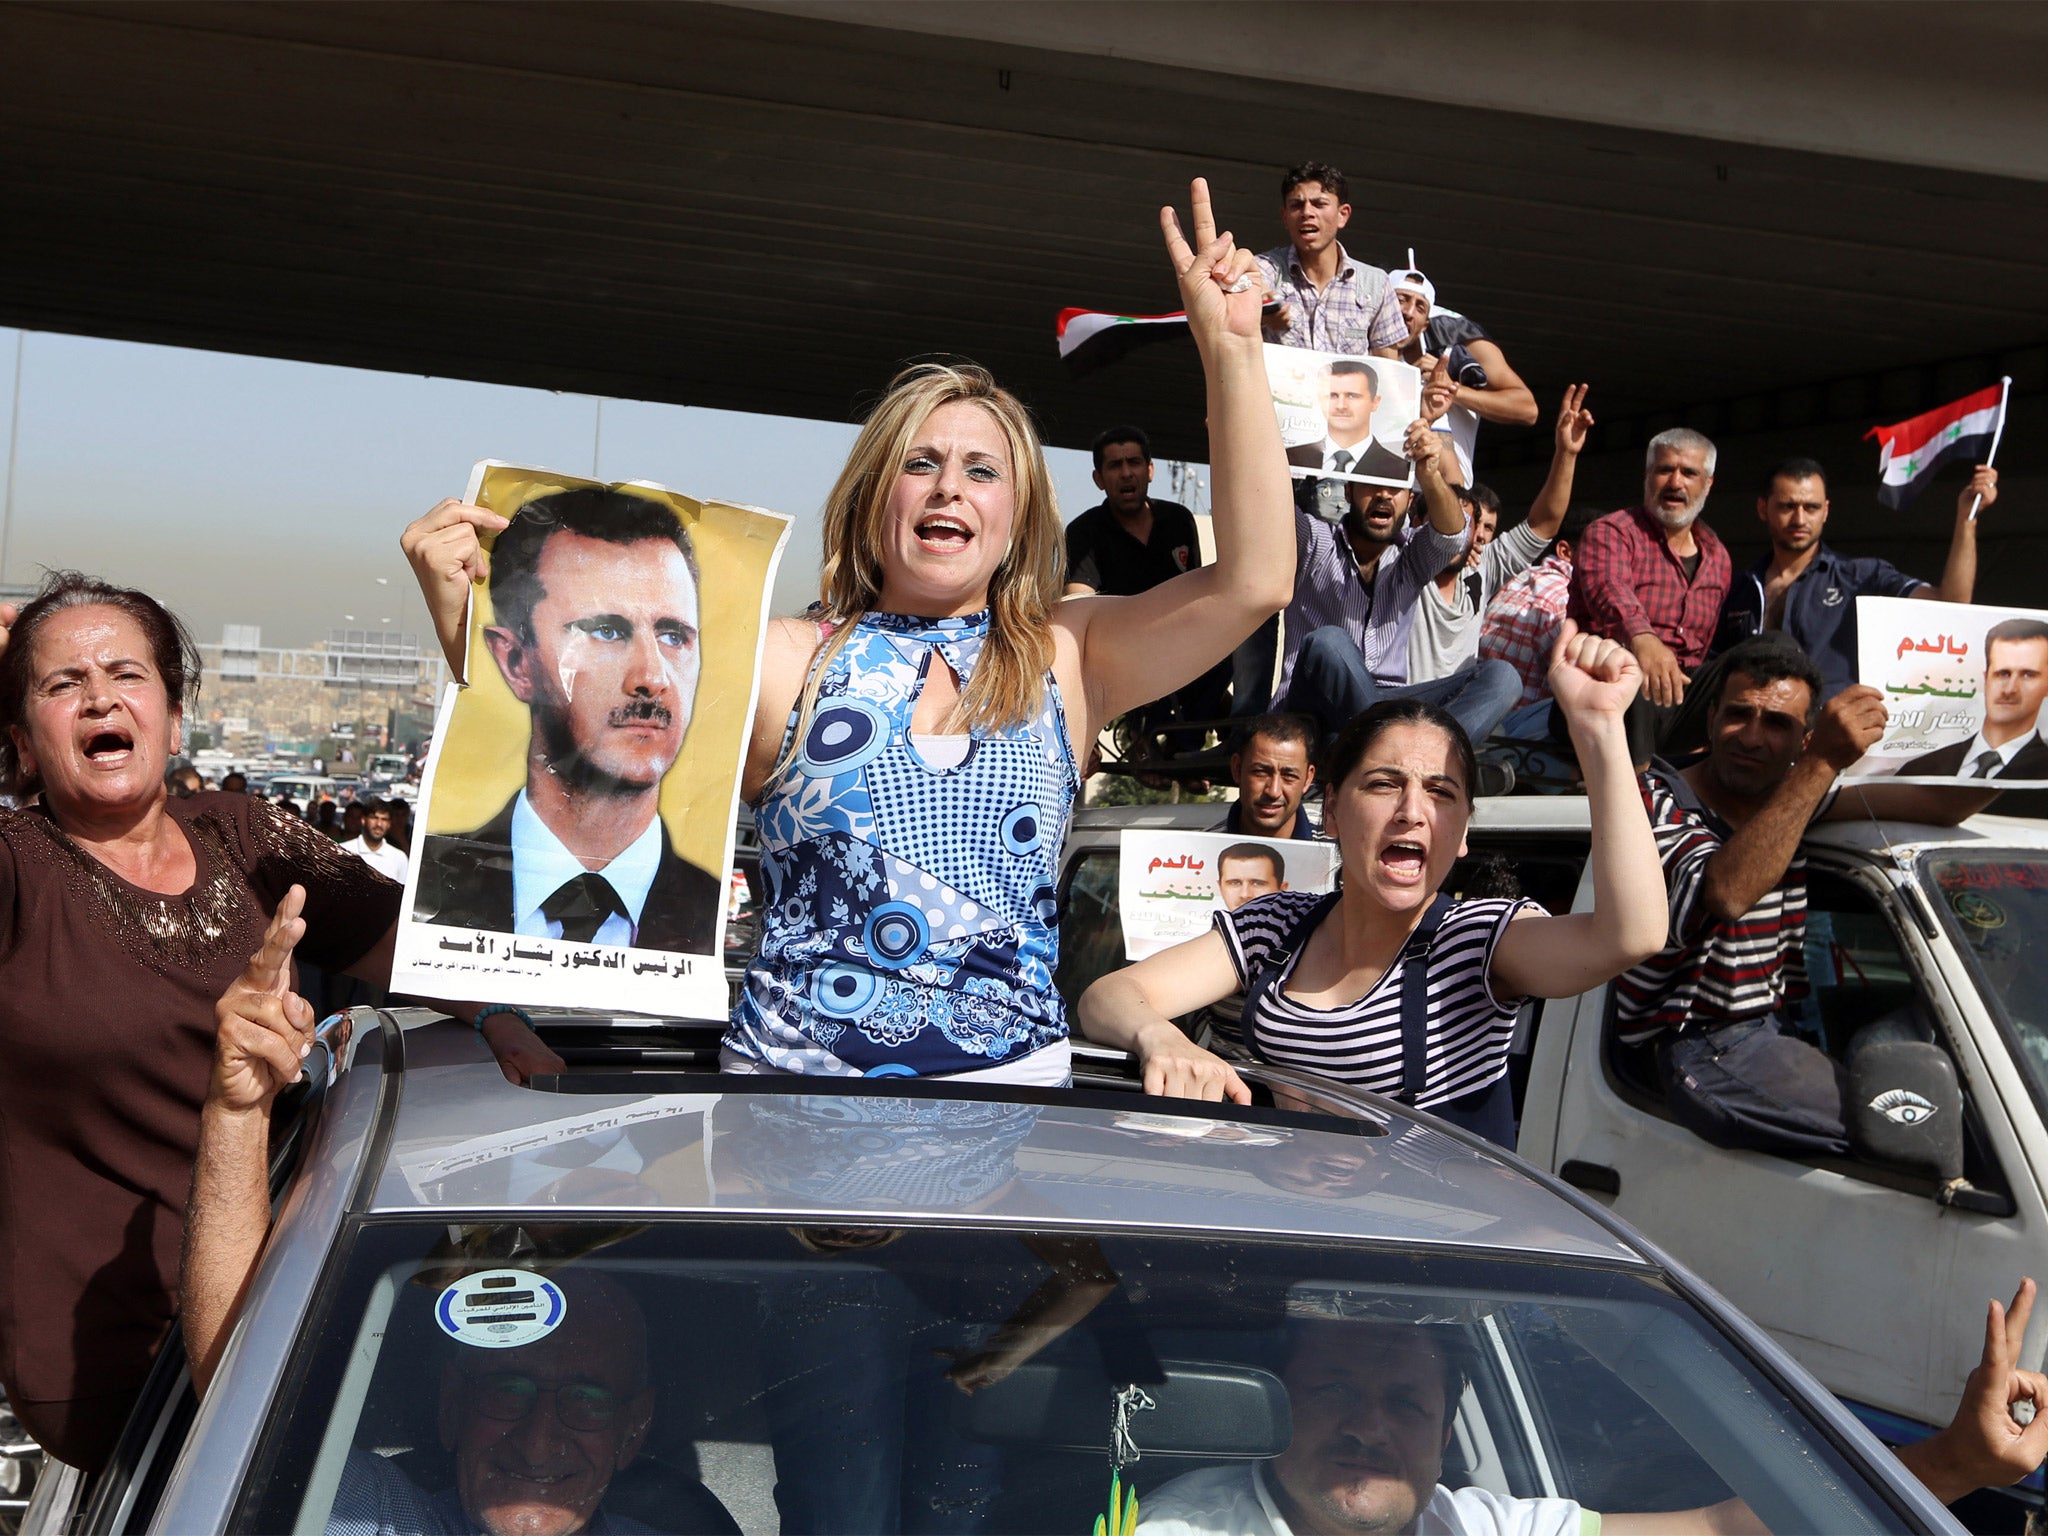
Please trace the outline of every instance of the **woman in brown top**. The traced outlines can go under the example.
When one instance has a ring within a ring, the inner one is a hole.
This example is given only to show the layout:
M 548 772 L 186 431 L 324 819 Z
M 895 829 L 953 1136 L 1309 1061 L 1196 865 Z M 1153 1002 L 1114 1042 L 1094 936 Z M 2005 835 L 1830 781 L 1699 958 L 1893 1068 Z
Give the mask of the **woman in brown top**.
M 109 1453 L 177 1307 L 176 1282 L 184 1212 L 213 1050 L 215 1003 L 260 944 L 271 912 L 294 883 L 306 889 L 307 959 L 380 985 L 387 983 L 402 889 L 280 808 L 248 795 L 207 792 L 171 799 L 164 778 L 199 671 L 197 652 L 179 622 L 149 596 L 71 573 L 54 573 L 17 615 L 0 611 L 0 782 L 25 808 L 0 811 L 0 1380 L 26 1428 L 57 1458 L 92 1471 Z M 560 1065 L 511 1015 L 491 1015 L 486 1027 L 509 1076 Z

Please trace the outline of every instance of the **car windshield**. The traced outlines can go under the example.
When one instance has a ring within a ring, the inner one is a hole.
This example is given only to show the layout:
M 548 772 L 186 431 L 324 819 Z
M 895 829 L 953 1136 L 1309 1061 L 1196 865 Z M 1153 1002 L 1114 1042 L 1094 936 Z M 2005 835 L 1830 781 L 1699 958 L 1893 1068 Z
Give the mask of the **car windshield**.
M 2012 1051 L 2027 1076 L 2037 1101 L 2048 1110 L 2048 949 L 2038 937 L 2048 930 L 2048 854 L 2032 850 L 2010 849 L 1979 853 L 1931 855 L 1924 862 L 1924 873 L 1953 938 L 1969 958 L 1988 1004 L 2008 1033 Z
M 335 1281 L 307 1325 L 234 1520 L 240 1531 L 511 1530 L 1084 1532 L 1134 1494 L 1138 1521 L 1230 1514 L 1216 1529 L 1247 1529 L 1251 1513 L 1322 1504 L 1394 1516 L 1442 1499 L 1476 1527 L 1475 1501 L 1573 1500 L 1587 1512 L 1695 1510 L 1740 1498 L 1772 1530 L 1850 1532 L 1913 1528 L 1770 1378 L 1658 1279 L 1624 1268 L 1285 1240 L 978 1224 L 805 1226 L 706 1219 L 528 1222 L 375 1220 L 355 1227 Z M 1502 1527 L 1579 1530 L 1571 1506 L 1550 1503 Z

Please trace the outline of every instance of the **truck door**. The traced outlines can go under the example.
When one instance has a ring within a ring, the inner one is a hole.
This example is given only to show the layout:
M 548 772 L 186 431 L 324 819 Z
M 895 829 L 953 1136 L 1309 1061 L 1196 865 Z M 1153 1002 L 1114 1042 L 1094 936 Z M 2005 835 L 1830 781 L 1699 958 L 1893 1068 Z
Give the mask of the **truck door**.
M 1555 1103 L 1555 1146 L 1546 1150 L 1525 1118 L 1523 1150 L 1542 1152 L 1557 1175 L 1597 1196 L 1721 1290 L 1850 1404 L 1926 1425 L 1945 1423 L 1981 1344 L 1986 1275 L 2009 1292 L 2044 1252 L 2038 1200 L 2027 1222 L 2012 1198 L 1972 1089 L 1967 1046 L 1961 1066 L 1972 1150 L 1965 1172 L 1991 1210 L 1969 1211 L 1938 1203 L 1934 1182 L 1853 1158 L 1801 1160 L 1714 1148 L 1670 1119 L 1657 1084 L 1633 1078 L 1609 1042 L 1609 988 L 1580 998 L 1567 1043 L 1553 1038 L 1531 1086 L 1531 1109 Z M 1857 1030 L 1882 1019 L 1940 1043 L 1955 1057 L 1958 1010 L 1921 931 L 1893 922 L 1897 904 L 1867 867 L 1859 877 L 1815 860 L 1810 868 L 1807 958 L 1813 993 L 1796 1017 L 1811 1041 L 1841 1059 Z

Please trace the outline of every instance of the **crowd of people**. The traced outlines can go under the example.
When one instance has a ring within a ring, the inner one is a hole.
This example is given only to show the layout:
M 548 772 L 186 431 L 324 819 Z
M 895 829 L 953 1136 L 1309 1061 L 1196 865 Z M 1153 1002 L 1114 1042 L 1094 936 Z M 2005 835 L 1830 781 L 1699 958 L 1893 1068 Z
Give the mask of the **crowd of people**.
M 1838 1067 L 1781 1029 L 1801 985 L 1801 834 L 1812 819 L 1855 814 L 1952 824 L 1990 802 L 1997 787 L 1836 786 L 1884 724 L 1882 696 L 1853 682 L 1853 607 L 1814 589 L 1970 598 L 1976 522 L 1962 515 L 1939 588 L 1825 549 L 1825 474 L 1803 459 L 1772 475 L 1758 504 L 1774 545 L 1738 602 L 1726 549 L 1700 518 L 1713 482 L 1714 445 L 1684 428 L 1650 441 L 1641 503 L 1603 516 L 1572 505 L 1573 472 L 1593 424 L 1584 384 L 1563 393 L 1550 475 L 1525 519 L 1503 529 L 1499 499 L 1472 478 L 1479 423 L 1534 421 L 1537 400 L 1478 324 L 1445 308 L 1421 271 L 1372 268 L 1339 243 L 1350 213 L 1340 172 L 1310 163 L 1283 178 L 1284 245 L 1258 256 L 1221 234 L 1200 181 L 1189 226 L 1162 209 L 1162 234 L 1206 378 L 1215 555 L 1206 561 L 1186 510 L 1153 499 L 1145 433 L 1105 431 L 1094 452 L 1104 503 L 1063 528 L 1040 443 L 1023 404 L 973 364 L 922 363 L 901 373 L 868 418 L 824 506 L 820 601 L 769 626 L 741 785 L 762 840 L 763 925 L 723 1042 L 726 1073 L 914 1075 L 1049 1087 L 1070 1080 L 1069 1019 L 1055 987 L 1059 854 L 1092 744 L 1110 720 L 1172 700 L 1184 719 L 1234 711 L 1236 800 L 1218 829 L 1248 838 L 1331 837 L 1343 876 L 1330 897 L 1268 889 L 1254 842 L 1212 933 L 1097 983 L 1077 1009 L 1088 1035 L 1133 1051 L 1151 1092 L 1248 1100 L 1238 1068 L 1175 1021 L 1224 1009 L 1248 1052 L 1360 1084 L 1512 1142 L 1506 1047 L 1521 1002 L 1618 982 L 1622 1039 L 1662 1076 L 1679 1119 L 1721 1144 L 1801 1151 L 1844 1144 Z M 307 820 L 264 798 L 168 782 L 198 664 L 178 620 L 145 594 L 66 573 L 0 624 L 0 778 L 21 806 L 0 818 L 0 1230 L 41 1262 L 0 1269 L 0 1377 L 28 1429 L 65 1462 L 98 1466 L 179 1304 L 178 1256 L 208 1098 L 259 1099 L 262 1064 L 288 1080 L 316 1016 L 300 967 L 387 985 L 408 839 L 389 803 Z M 1414 364 L 1429 382 L 1400 448 L 1412 489 L 1290 475 L 1262 354 L 1267 340 Z M 1477 796 L 1507 785 L 1497 739 L 1541 743 L 1584 790 L 1592 819 L 1593 910 L 1553 915 L 1514 894 L 1447 893 Z M 557 731 L 535 714 L 526 804 L 546 823 L 549 795 L 618 800 L 619 848 L 565 850 L 563 890 L 533 900 L 539 932 L 569 932 L 565 890 L 629 944 L 647 913 L 606 878 L 647 784 L 590 756 L 575 716 L 654 715 L 630 669 L 591 669 Z M 500 516 L 450 499 L 402 535 L 443 648 L 460 673 L 471 588 L 516 555 Z M 603 639 L 549 571 L 538 535 L 523 608 L 500 607 L 502 666 L 530 664 L 542 699 L 553 631 Z M 435 1005 L 478 1029 L 511 1081 L 562 1066 L 516 1006 L 451 999 Z M 892 885 L 934 871 L 976 907 L 972 931 L 907 920 Z M 627 549 L 672 535 L 597 522 L 564 536 Z M 221 1292 L 186 1297 L 189 1339 L 217 1337 Z M 62 982 L 81 970 L 120 979 L 82 995 Z M 1963 498 L 1996 501 L 1995 475 L 1982 469 Z M 1694 731 L 1692 761 L 1661 759 Z M 247 1155 L 252 1120 L 228 1115 Z

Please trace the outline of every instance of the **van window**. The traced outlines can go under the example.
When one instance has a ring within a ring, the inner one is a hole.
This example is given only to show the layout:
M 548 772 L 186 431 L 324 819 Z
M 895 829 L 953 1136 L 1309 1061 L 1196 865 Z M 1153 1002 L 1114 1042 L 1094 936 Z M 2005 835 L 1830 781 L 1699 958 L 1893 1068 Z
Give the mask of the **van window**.
M 2037 1103 L 2048 1114 L 2048 949 L 2039 938 L 2048 928 L 2048 857 L 2036 851 L 2003 850 L 1992 853 L 1930 857 L 1923 870 L 1949 933 L 1970 962 L 1988 1007 L 2007 1032 L 2011 1054 L 2026 1076 Z
M 1936 1018 L 1923 999 L 1918 980 L 1885 913 L 1874 898 L 1849 878 L 1823 869 L 1808 868 L 1808 917 L 1802 957 L 1808 980 L 1807 995 L 1784 1009 L 1787 1031 L 1845 1064 L 1857 1045 L 1879 1039 L 1942 1042 Z M 1619 1045 L 1611 1029 L 1612 993 L 1605 1047 L 1611 1079 L 1638 1108 L 1669 1118 L 1650 1050 Z M 1965 1176 L 1981 1187 L 2004 1188 L 2004 1181 L 1973 1131 L 1967 1138 Z M 1901 1174 L 1854 1157 L 1805 1159 L 1837 1171 L 1896 1185 Z M 1966 1125 L 1975 1121 L 1965 1086 Z
M 1074 1007 L 1083 991 L 1096 980 L 1126 964 L 1119 903 L 1119 850 L 1114 847 L 1091 849 L 1068 866 L 1060 893 L 1059 962 L 1055 977 L 1056 988 L 1069 1010 Z

